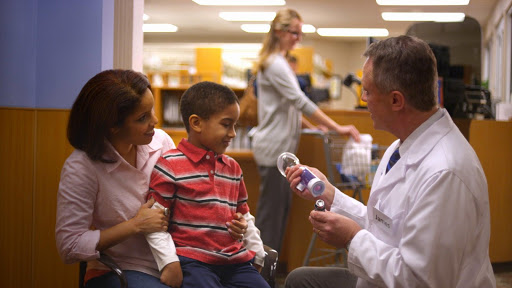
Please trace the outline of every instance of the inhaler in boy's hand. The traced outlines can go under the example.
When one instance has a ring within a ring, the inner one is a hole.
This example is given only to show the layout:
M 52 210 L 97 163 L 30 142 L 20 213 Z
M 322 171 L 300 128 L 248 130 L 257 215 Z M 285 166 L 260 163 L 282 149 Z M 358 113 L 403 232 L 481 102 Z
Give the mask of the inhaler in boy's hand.
M 325 188 L 325 183 L 317 177 L 308 169 L 304 167 L 300 168 L 304 171 L 301 175 L 301 180 L 296 187 L 298 190 L 303 191 L 307 187 L 310 192 L 316 197 L 320 196 L 323 192 Z M 282 175 L 286 177 L 285 171 L 287 167 L 292 167 L 299 164 L 299 160 L 293 153 L 285 152 L 279 156 L 277 160 L 277 164 L 278 168 Z

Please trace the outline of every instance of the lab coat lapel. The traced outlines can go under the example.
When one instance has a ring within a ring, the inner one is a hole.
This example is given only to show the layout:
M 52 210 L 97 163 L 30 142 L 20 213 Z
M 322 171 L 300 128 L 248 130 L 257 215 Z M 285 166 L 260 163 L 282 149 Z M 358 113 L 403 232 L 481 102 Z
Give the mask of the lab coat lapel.
M 372 203 L 371 199 L 384 192 L 389 192 L 398 182 L 403 181 L 406 175 L 406 169 L 411 166 L 415 165 L 427 156 L 435 145 L 439 142 L 441 138 L 455 128 L 457 128 L 446 111 L 445 111 L 444 115 L 417 138 L 408 150 L 406 154 L 401 156 L 401 158 L 386 175 L 385 172 L 386 165 L 391 155 L 398 144 L 398 140 L 392 144 L 385 154 L 378 168 L 374 183 L 372 187 L 370 198 L 368 204 Z
M 393 187 L 397 182 L 401 181 L 405 177 L 405 173 L 404 156 L 389 170 L 387 174 L 385 172 L 387 164 L 391 155 L 394 151 L 398 143 L 398 139 L 396 145 L 391 145 L 394 147 L 387 150 L 381 162 L 376 172 L 376 176 L 372 188 L 371 192 L 370 199 L 376 196 L 382 192 L 392 190 L 388 187 Z M 370 201 L 367 203 L 370 204 Z

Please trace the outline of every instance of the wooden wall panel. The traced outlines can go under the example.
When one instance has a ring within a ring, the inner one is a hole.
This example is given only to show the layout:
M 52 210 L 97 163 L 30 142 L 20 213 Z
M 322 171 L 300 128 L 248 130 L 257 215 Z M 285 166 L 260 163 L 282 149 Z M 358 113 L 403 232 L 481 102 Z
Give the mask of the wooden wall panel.
M 34 140 L 35 113 L 33 109 L 20 109 L 0 108 L 0 199 L 0 254 L 2 258 L 0 266 L 0 287 L 32 287 L 32 269 L 33 209 L 34 161 Z
M 72 148 L 67 140 L 66 133 L 69 110 L 37 110 L 36 115 L 37 124 L 36 131 L 36 151 L 35 166 L 36 172 L 35 177 L 34 202 L 34 240 L 33 247 L 34 281 L 37 287 L 78 287 L 78 264 L 68 265 L 64 264 L 57 253 L 55 237 L 56 199 L 61 169 L 65 160 L 72 153 Z
M 512 211 L 511 207 L 512 201 L 512 122 L 506 122 L 482 120 L 473 120 L 470 129 L 470 143 L 478 155 L 486 176 L 488 185 L 491 219 L 491 236 L 489 248 L 490 257 L 492 262 L 507 262 L 512 261 Z

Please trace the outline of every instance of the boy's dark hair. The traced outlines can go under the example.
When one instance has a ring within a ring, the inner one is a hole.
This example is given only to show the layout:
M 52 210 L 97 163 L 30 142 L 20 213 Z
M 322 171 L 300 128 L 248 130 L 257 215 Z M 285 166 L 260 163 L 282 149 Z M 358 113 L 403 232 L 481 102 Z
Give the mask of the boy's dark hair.
M 141 73 L 130 70 L 124 70 L 119 69 L 102 71 L 90 79 L 83 87 L 73 105 L 70 113 L 67 130 L 67 136 L 68 140 L 73 147 L 86 152 L 89 158 L 95 161 L 110 162 L 114 160 L 103 158 L 106 151 L 105 139 L 109 139 L 111 135 L 111 129 L 117 127 L 121 127 L 129 115 L 135 111 L 147 89 L 152 89 L 146 76 Z
M 184 92 L 180 100 L 180 111 L 187 133 L 190 128 L 189 123 L 189 119 L 191 115 L 195 114 L 203 119 L 208 120 L 213 115 L 223 110 L 228 106 L 235 103 L 239 103 L 238 96 L 227 86 L 208 81 L 204 81 L 193 85 Z

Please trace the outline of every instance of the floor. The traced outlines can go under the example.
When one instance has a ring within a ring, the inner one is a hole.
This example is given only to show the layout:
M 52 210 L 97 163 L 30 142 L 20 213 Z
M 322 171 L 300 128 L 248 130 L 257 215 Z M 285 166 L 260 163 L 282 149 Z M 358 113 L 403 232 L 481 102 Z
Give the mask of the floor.
M 495 274 L 496 280 L 497 288 L 512 288 L 512 262 L 506 262 L 508 263 L 493 264 L 493 269 Z
M 493 269 L 495 273 L 496 283 L 496 288 L 512 288 L 512 262 L 503 263 L 493 264 Z M 276 280 L 276 288 L 283 288 L 286 276 L 286 275 L 282 273 L 278 273 Z

